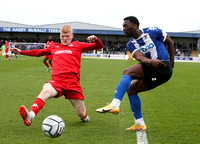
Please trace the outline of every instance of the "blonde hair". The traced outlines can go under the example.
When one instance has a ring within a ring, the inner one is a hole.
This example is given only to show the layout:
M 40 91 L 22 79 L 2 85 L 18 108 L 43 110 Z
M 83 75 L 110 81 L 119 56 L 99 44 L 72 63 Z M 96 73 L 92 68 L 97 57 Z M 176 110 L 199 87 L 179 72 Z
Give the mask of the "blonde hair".
M 67 25 L 63 25 L 60 30 L 60 32 L 65 33 L 69 32 L 73 33 L 73 30 L 71 26 Z

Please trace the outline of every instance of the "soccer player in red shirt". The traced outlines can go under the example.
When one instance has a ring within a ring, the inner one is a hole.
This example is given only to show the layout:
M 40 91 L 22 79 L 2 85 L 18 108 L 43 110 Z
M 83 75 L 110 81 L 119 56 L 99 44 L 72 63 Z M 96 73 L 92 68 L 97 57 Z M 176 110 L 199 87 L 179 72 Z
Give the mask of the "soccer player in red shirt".
M 9 56 L 8 54 L 9 50 L 9 44 L 7 40 L 5 40 L 5 49 L 6 61 L 8 60 Z
M 69 100 L 75 109 L 80 119 L 84 122 L 89 121 L 89 117 L 86 110 L 84 103 L 84 95 L 83 95 L 79 80 L 80 80 L 80 73 L 81 53 L 84 51 L 89 51 L 103 48 L 103 44 L 96 36 L 92 35 L 87 38 L 90 43 L 79 42 L 77 41 L 72 42 L 73 36 L 73 31 L 71 27 L 65 24 L 60 31 L 60 36 L 61 44 L 56 43 L 52 44 L 49 48 L 43 49 L 38 49 L 27 51 L 23 51 L 19 49 L 15 48 L 12 49 L 13 52 L 19 54 L 31 56 L 38 56 L 36 57 L 52 54 L 54 60 L 52 70 L 52 79 L 44 85 L 41 92 L 32 105 L 30 113 L 25 106 L 21 105 L 19 109 L 20 116 L 22 117 L 23 121 L 26 126 L 30 126 L 33 119 L 38 112 L 42 109 L 44 105 L 46 100 L 53 97 L 57 98 L 63 95 Z
M 47 72 L 51 69 L 52 65 L 52 55 L 45 55 L 43 61 L 43 62 L 47 67 Z M 50 47 L 51 44 L 54 44 L 52 36 L 49 36 L 49 41 L 47 41 L 47 45 L 46 48 Z M 47 61 L 48 59 L 49 63 L 48 65 Z M 49 67 L 49 65 L 50 65 L 50 66 Z

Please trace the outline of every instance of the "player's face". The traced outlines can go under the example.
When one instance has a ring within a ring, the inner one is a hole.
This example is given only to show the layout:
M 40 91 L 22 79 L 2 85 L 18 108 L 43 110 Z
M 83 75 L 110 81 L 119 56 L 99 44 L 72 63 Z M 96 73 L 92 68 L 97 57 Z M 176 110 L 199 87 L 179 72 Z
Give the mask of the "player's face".
M 53 39 L 53 37 L 51 36 L 49 36 L 49 41 L 52 41 Z
M 126 36 L 128 37 L 132 37 L 134 33 L 135 29 L 135 25 L 128 20 L 124 20 L 123 24 L 122 27 L 123 25 L 123 30 Z
M 73 34 L 71 32 L 63 33 L 61 31 L 60 36 L 61 44 L 65 45 L 69 45 L 71 42 L 73 38 Z

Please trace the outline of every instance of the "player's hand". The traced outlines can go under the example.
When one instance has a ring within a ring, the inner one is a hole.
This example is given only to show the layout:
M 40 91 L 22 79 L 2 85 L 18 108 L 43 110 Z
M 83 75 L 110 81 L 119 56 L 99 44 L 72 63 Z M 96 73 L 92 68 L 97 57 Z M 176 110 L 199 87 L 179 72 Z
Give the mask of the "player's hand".
M 20 54 L 21 52 L 21 50 L 17 48 L 11 48 L 11 51 L 15 53 L 16 54 Z
M 87 40 L 87 41 L 91 42 L 95 42 L 97 39 L 98 38 L 94 35 L 92 35 L 88 37 Z
M 159 67 L 161 65 L 167 66 L 168 65 L 164 63 L 164 60 L 152 59 L 151 58 L 150 64 L 155 67 Z

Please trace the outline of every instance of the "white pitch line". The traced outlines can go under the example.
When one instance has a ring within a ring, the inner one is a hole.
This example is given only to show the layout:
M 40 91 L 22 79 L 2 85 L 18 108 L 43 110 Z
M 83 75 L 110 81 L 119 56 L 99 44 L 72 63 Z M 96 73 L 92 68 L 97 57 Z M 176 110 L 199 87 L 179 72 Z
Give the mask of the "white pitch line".
M 148 144 L 147 136 L 146 131 L 140 130 L 141 131 L 136 131 L 137 139 L 137 144 Z

